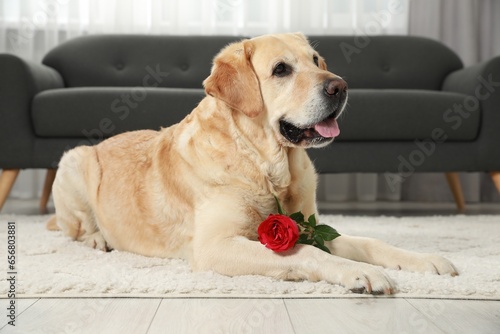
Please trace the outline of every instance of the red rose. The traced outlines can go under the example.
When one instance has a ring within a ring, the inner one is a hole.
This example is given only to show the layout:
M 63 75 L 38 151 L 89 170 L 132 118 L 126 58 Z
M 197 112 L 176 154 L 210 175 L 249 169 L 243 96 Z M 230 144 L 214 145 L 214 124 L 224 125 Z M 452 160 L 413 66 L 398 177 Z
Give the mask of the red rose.
M 280 252 L 285 251 L 293 247 L 296 243 L 299 237 L 299 230 L 296 222 L 287 216 L 279 214 L 270 214 L 267 219 L 262 222 L 258 228 L 258 237 L 260 242 L 270 249 L 276 252 Z

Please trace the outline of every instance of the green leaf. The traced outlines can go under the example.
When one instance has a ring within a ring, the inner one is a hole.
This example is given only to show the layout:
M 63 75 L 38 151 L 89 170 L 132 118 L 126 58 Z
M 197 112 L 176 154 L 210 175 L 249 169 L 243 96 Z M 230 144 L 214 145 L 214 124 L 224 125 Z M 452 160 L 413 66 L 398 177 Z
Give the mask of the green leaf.
M 310 226 L 315 227 L 316 227 L 316 223 L 317 223 L 316 219 L 315 214 L 311 214 L 313 215 L 309 216 L 308 221 L 310 225 Z
M 340 234 L 333 228 L 327 225 L 317 225 L 315 229 L 315 233 L 316 235 L 321 237 L 323 240 L 328 241 L 334 240 L 336 238 L 340 236 Z
M 310 239 L 309 239 L 307 234 L 300 234 L 299 238 L 297 242 L 299 244 L 305 244 L 312 245 L 314 241 Z
M 324 239 L 320 236 L 315 234 L 314 237 L 314 241 L 318 244 L 324 246 Z
M 282 215 L 286 215 L 286 214 L 283 209 L 276 195 L 274 195 L 275 200 L 278 208 L 278 213 Z
M 330 251 L 326 246 L 318 244 L 314 244 L 313 246 L 318 248 L 330 254 L 332 253 Z
M 301 211 L 294 213 L 289 216 L 290 218 L 298 223 L 303 223 L 304 221 L 304 216 Z

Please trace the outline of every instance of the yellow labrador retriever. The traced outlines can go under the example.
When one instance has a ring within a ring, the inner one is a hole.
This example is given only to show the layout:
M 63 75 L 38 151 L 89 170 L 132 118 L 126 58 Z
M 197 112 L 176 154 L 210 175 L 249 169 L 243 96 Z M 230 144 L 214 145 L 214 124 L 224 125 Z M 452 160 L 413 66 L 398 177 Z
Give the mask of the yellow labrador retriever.
M 304 148 L 319 147 L 330 144 L 339 133 L 337 118 L 343 110 L 347 100 L 347 84 L 339 77 L 328 71 L 324 61 L 301 33 L 263 36 L 229 45 L 217 55 L 210 76 L 203 82 L 207 95 L 182 122 L 160 131 L 136 131 L 115 136 L 93 147 L 78 147 L 66 153 L 62 158 L 53 188 L 57 216 L 48 225 L 60 228 L 67 235 L 92 247 L 105 250 L 109 248 L 157 257 L 177 257 L 187 259 L 195 270 L 213 270 L 225 275 L 261 275 L 290 280 L 305 279 L 313 281 L 322 280 L 341 285 L 356 292 L 391 294 L 395 291 L 394 284 L 379 266 L 414 271 L 456 275 L 457 271 L 449 261 L 439 256 L 415 253 L 398 249 L 376 240 L 343 235 L 326 244 L 333 256 L 310 245 L 298 245 L 284 253 L 275 253 L 257 241 L 257 226 L 271 213 L 276 213 L 275 194 L 287 212 L 303 211 L 306 216 L 317 212 L 315 201 L 316 173 Z

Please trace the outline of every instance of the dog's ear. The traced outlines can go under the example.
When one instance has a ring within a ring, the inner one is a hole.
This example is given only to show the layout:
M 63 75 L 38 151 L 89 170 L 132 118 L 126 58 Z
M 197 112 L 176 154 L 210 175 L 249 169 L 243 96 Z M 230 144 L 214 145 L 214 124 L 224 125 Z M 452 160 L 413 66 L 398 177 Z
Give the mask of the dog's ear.
M 254 46 L 252 42 L 247 39 L 241 42 L 231 44 L 225 48 L 215 57 L 213 66 L 210 75 L 203 83 L 206 93 L 223 101 L 229 106 L 234 109 L 242 112 L 249 117 L 255 117 L 262 111 L 264 107 L 260 89 L 260 84 L 253 68 L 251 60 L 254 50 Z
M 327 70 L 327 65 L 323 57 L 319 56 L 318 59 L 318 64 L 321 69 L 326 71 Z
M 301 39 L 306 42 L 309 43 L 308 38 L 301 32 L 296 32 L 292 34 L 294 35 L 300 39 Z

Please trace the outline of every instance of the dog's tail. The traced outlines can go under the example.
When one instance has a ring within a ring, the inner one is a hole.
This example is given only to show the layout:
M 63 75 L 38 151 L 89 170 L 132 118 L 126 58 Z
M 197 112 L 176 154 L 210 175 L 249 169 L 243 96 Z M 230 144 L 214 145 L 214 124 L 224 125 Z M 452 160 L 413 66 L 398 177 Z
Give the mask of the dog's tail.
M 57 220 L 56 215 L 53 215 L 49 220 L 46 225 L 46 228 L 51 231 L 56 231 L 60 230 L 59 226 L 57 224 Z

